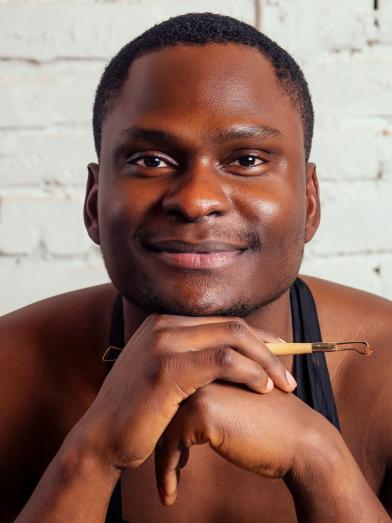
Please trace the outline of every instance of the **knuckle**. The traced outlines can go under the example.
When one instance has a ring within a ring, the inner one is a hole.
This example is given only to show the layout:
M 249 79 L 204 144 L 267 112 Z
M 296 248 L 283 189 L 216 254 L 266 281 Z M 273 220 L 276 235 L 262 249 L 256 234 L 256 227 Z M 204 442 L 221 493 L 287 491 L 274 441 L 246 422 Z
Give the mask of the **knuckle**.
M 253 369 L 250 371 L 253 375 L 252 382 L 256 382 L 267 379 L 267 375 L 264 369 L 259 365 L 255 365 L 251 368 Z
M 173 356 L 166 354 L 160 356 L 155 358 L 151 365 L 149 369 L 148 376 L 149 381 L 154 384 L 161 384 L 166 382 L 173 373 L 174 366 Z
M 168 315 L 154 313 L 154 314 L 150 315 L 150 319 L 152 326 L 153 331 L 158 332 L 156 331 L 160 331 L 164 329 L 168 326 L 169 321 L 168 319 Z
M 154 331 L 151 343 L 151 347 L 150 349 L 152 354 L 156 355 L 158 359 L 163 357 L 167 352 L 167 347 L 169 346 L 168 333 L 164 330 Z
M 219 368 L 227 368 L 232 366 L 233 364 L 233 357 L 232 352 L 230 348 L 226 346 L 222 346 L 216 348 L 213 355 L 214 359 L 214 364 Z
M 152 337 L 151 339 L 154 350 L 158 353 L 168 350 L 173 347 L 173 345 L 178 338 L 178 329 L 175 328 L 170 320 L 168 315 L 157 315 L 157 317 L 151 321 L 153 322 L 151 330 L 152 332 Z
M 117 460 L 116 467 L 120 470 L 127 468 L 137 468 L 145 462 L 146 456 L 138 455 L 134 454 L 127 450 L 123 450 L 119 452 Z
M 283 369 L 283 365 L 280 361 L 277 356 L 271 353 L 268 358 L 263 367 L 267 370 L 276 370 Z
M 193 444 L 198 443 L 204 443 L 211 440 L 219 431 L 219 423 L 217 415 L 217 409 L 219 409 L 221 404 L 218 400 L 214 391 L 214 386 L 210 384 L 198 390 L 185 401 L 179 412 L 180 416 L 183 416 L 184 428 L 182 440 L 182 444 L 189 447 Z M 187 433 L 189 437 L 185 437 Z
M 187 413 L 190 417 L 192 419 L 196 418 L 204 420 L 208 415 L 209 409 L 209 394 L 202 389 L 199 389 L 187 399 Z
M 245 321 L 240 318 L 229 321 L 228 322 L 227 321 L 225 325 L 229 334 L 234 337 L 240 337 L 244 335 L 246 331 L 246 328 Z

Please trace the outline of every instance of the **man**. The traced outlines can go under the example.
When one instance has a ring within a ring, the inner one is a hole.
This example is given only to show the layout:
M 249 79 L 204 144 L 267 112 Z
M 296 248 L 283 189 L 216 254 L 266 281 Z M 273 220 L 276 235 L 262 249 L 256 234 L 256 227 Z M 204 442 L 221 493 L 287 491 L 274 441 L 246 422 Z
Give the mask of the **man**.
M 51 298 L 2 318 L 1 469 L 1 521 L 34 522 L 98 522 L 105 521 L 158 522 L 292 522 L 296 521 L 385 522 L 392 511 L 390 470 L 392 453 L 390 325 L 392 314 L 390 301 L 315 278 L 297 279 L 304 246 L 313 236 L 319 224 L 319 200 L 315 165 L 308 162 L 313 122 L 312 103 L 301 70 L 287 53 L 254 29 L 233 19 L 207 14 L 177 17 L 153 28 L 123 48 L 108 66 L 98 87 L 94 110 L 94 128 L 99 164 L 90 163 L 85 206 L 85 222 L 90 237 L 100 246 L 112 283 Z M 350 352 L 329 354 L 326 366 L 323 357 L 274 357 L 265 342 L 317 341 L 320 325 L 324 341 L 366 340 L 376 349 L 370 360 Z M 102 357 L 109 343 L 125 347 L 108 375 Z

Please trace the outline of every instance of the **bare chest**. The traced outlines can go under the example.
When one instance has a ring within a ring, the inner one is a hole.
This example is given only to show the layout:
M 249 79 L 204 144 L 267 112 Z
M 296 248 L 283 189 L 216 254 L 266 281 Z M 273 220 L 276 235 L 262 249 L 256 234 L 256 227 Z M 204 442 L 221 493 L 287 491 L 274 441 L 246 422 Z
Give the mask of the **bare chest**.
M 241 523 L 268 522 L 293 523 L 297 521 L 292 497 L 283 480 L 271 480 L 239 468 L 226 461 L 211 450 L 208 444 L 191 448 L 189 462 L 182 471 L 177 500 L 173 506 L 165 507 L 160 504 L 155 482 L 154 460 L 152 456 L 141 468 L 126 471 L 122 478 L 123 518 L 131 523 L 189 523 L 197 521 L 203 523 Z M 362 408 L 352 409 L 353 398 L 338 393 L 336 399 L 344 438 L 374 492 L 378 492 L 382 482 L 383 472 L 376 457 L 376 449 L 365 435 L 373 433 L 369 425 L 370 416 L 365 416 Z
M 177 499 L 173 506 L 165 507 L 160 504 L 155 484 L 154 461 L 153 456 L 139 469 L 126 471 L 122 478 L 123 518 L 131 523 L 192 523 L 196 521 L 204 523 L 236 523 L 271 522 L 291 523 L 296 521 L 294 506 L 290 493 L 282 480 L 272 480 L 263 478 L 255 474 L 241 469 L 227 462 L 213 452 L 207 445 L 191 448 L 189 462 L 182 471 Z

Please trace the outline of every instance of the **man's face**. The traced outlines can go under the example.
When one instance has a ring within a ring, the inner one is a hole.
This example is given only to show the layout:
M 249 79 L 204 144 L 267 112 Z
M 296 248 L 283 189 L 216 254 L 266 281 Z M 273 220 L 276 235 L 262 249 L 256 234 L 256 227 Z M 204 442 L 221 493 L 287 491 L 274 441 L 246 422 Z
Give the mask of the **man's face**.
M 146 54 L 132 64 L 128 78 L 103 126 L 100 166 L 95 172 L 98 191 L 97 212 L 90 197 L 90 215 L 97 215 L 95 229 L 90 226 L 89 233 L 101 246 L 106 266 L 113 283 L 122 295 L 145 311 L 189 315 L 246 315 L 277 298 L 291 285 L 299 270 L 304 244 L 313 234 L 316 228 L 317 193 L 314 176 L 309 175 L 304 156 L 303 130 L 300 116 L 278 83 L 271 65 L 256 49 L 232 44 L 210 44 L 199 47 L 180 45 Z

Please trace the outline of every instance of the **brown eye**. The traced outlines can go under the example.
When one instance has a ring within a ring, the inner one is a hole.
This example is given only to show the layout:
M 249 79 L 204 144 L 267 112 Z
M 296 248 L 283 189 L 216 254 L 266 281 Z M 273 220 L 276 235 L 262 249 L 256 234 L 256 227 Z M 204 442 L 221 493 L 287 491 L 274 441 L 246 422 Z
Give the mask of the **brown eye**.
M 243 167 L 251 167 L 259 165 L 263 163 L 263 160 L 255 156 L 251 155 L 246 155 L 248 156 L 243 156 L 233 163 L 239 165 Z
M 150 168 L 155 168 L 166 167 L 167 163 L 165 162 L 160 158 L 156 156 L 146 156 L 148 155 L 137 158 L 131 162 L 139 166 Z

